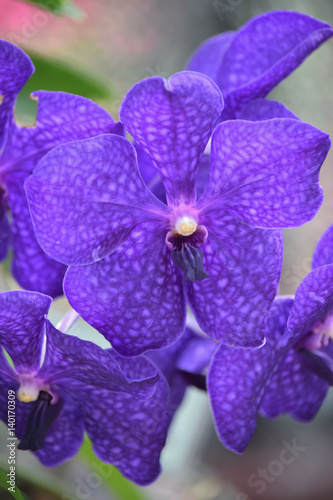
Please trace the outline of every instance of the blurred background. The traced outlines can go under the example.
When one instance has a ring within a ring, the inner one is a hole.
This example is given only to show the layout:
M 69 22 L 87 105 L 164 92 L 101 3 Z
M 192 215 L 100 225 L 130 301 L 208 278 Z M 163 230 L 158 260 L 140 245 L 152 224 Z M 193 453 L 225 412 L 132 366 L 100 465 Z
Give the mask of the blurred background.
M 333 3 L 329 0 L 270 0 L 167 0 L 75 0 L 77 8 L 70 8 L 60 17 L 15 0 L 0 0 L 0 37 L 19 45 L 32 57 L 36 67 L 36 73 L 21 94 L 16 112 L 21 123 L 30 124 L 36 112 L 34 103 L 28 99 L 29 92 L 41 89 L 62 90 L 90 97 L 103 106 L 117 119 L 119 106 L 126 91 L 136 82 L 149 76 L 160 75 L 166 77 L 182 69 L 194 49 L 207 38 L 219 32 L 237 29 L 256 14 L 279 9 L 296 10 L 333 24 Z M 207 394 L 191 388 L 173 424 L 162 458 L 163 473 L 153 485 L 145 488 L 136 487 L 124 480 L 115 468 L 100 463 L 91 453 L 88 446 L 76 457 L 56 469 L 46 469 L 28 452 L 18 453 L 18 485 L 33 500 L 63 499 L 168 500 L 332 500 L 333 496 L 333 398 L 329 395 L 314 422 L 307 424 L 296 423 L 286 416 L 272 421 L 260 420 L 254 438 L 243 456 L 238 456 L 224 449 L 215 435 Z M 298 69 L 275 89 L 269 97 L 281 101 L 302 119 L 331 134 L 333 130 L 333 42 L 332 38 L 310 56 Z M 333 155 L 331 151 L 322 169 L 321 180 L 326 199 L 314 220 L 300 228 L 285 231 L 285 257 L 280 290 L 282 294 L 293 294 L 303 277 L 309 272 L 313 250 L 323 231 L 332 223 L 333 205 Z M 81 321 L 72 328 L 71 333 L 103 344 L 104 338 Z M 277 464 L 281 451 L 296 442 L 299 448 L 292 463 L 281 468 Z M 8 263 L 1 266 L 0 290 L 17 289 L 8 272 Z M 50 318 L 56 322 L 69 310 L 65 299 L 57 299 Z M 261 488 L 258 482 L 260 469 L 270 471 Z M 0 466 L 6 468 L 6 451 L 0 446 Z M 6 427 L 0 423 L 0 442 L 5 443 Z M 2 489 L 0 499 L 10 498 Z

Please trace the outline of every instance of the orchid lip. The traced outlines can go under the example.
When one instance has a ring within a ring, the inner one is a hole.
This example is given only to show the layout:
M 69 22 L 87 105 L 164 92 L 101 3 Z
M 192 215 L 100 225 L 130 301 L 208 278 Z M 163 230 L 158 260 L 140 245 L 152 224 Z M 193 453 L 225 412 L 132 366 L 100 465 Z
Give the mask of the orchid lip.
M 36 451 L 42 448 L 50 428 L 54 421 L 56 420 L 60 413 L 65 402 L 61 398 L 54 404 L 52 404 L 53 397 L 48 391 L 41 390 L 38 395 L 38 398 L 33 402 L 26 426 L 24 435 L 17 449 Z
M 200 246 L 206 242 L 208 236 L 208 232 L 205 226 L 200 226 L 199 224 L 194 232 L 187 236 L 181 234 L 177 231 L 170 231 L 167 233 L 165 241 L 167 246 L 172 252 L 171 257 L 173 262 L 184 274 L 184 280 L 194 282 L 209 278 L 209 274 L 205 271 L 203 261 L 204 256 Z M 187 224 L 190 222 L 186 221 L 183 223 Z

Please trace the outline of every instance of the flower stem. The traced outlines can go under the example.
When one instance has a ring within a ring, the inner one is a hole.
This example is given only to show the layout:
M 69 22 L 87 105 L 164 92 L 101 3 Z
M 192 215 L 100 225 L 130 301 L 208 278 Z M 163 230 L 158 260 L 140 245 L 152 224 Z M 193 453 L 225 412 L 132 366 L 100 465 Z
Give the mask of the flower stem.
M 67 333 L 68 331 L 75 323 L 80 317 L 80 316 L 72 307 L 58 323 L 57 322 L 56 328 L 63 333 Z

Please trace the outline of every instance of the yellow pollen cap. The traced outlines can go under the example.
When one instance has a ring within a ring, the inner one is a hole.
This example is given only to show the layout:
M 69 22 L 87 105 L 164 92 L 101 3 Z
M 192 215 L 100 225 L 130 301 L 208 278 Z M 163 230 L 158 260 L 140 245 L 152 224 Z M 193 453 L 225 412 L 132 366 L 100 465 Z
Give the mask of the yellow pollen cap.
M 31 402 L 35 400 L 30 394 L 27 394 L 23 392 L 19 394 L 18 393 L 18 398 L 21 402 L 25 402 L 26 403 Z
M 197 228 L 197 223 L 193 217 L 185 216 L 184 216 L 177 220 L 175 227 L 179 235 L 185 236 L 189 236 L 195 232 Z
M 188 223 L 185 222 L 180 225 L 180 229 L 181 233 L 193 233 L 194 229 L 194 224 L 192 222 L 188 222 Z
M 20 386 L 17 392 L 17 398 L 22 402 L 28 403 L 34 401 L 38 400 L 40 390 L 36 383 L 35 384 L 33 380 L 25 380 Z

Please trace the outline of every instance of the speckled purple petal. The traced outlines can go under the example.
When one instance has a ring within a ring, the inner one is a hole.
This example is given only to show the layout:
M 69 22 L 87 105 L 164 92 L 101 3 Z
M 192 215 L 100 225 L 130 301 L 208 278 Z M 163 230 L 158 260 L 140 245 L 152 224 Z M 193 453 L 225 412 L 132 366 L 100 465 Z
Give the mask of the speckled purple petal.
M 71 401 L 66 401 L 64 406 L 59 416 L 52 425 L 45 440 L 43 448 L 34 453 L 39 459 L 44 466 L 57 466 L 73 457 L 79 450 L 83 442 L 84 434 L 84 428 L 83 419 L 78 410 Z
M 317 244 L 314 253 L 312 263 L 312 268 L 314 269 L 320 266 L 331 264 L 333 264 L 333 223 L 324 233 Z
M 154 373 L 146 380 L 139 382 L 130 382 L 125 376 L 114 359 L 110 355 L 107 351 L 102 349 L 92 342 L 84 341 L 73 336 L 64 334 L 55 329 L 51 323 L 47 320 L 46 327 L 47 340 L 45 358 L 42 368 L 39 373 L 39 377 L 48 381 L 48 383 L 55 384 L 73 397 L 78 393 L 82 392 L 83 387 L 94 386 L 101 389 L 105 389 L 116 392 L 125 392 L 133 395 L 138 398 L 145 399 L 150 396 L 154 392 L 154 388 L 159 379 L 158 375 Z
M 199 199 L 205 190 L 206 187 L 209 181 L 210 167 L 210 155 L 208 154 L 204 154 L 201 159 L 197 175 L 196 187 L 197 199 Z
M 79 96 L 58 92 L 39 91 L 33 94 L 34 98 L 38 100 L 37 119 L 34 127 L 21 127 L 14 120 L 10 120 L 9 129 L 10 133 L 7 138 L 6 144 L 1 159 L 2 182 L 6 186 L 8 194 L 8 202 L 13 220 L 13 254 L 12 269 L 14 276 L 22 287 L 48 294 L 54 297 L 62 294 L 62 281 L 65 270 L 64 266 L 47 256 L 41 249 L 37 242 L 35 237 L 23 187 L 24 181 L 32 172 L 40 158 L 49 150 L 60 143 L 78 139 L 84 139 L 104 132 L 121 133 L 121 126 L 115 123 L 111 116 L 103 109 L 88 99 Z
M 239 221 L 232 216 L 221 211 L 216 217 L 207 216 L 199 222 L 208 228 L 208 241 L 202 248 L 204 255 L 204 267 L 211 277 L 202 281 L 187 284 L 187 293 L 190 306 L 202 330 L 214 339 L 231 346 L 256 347 L 262 345 L 264 338 L 263 331 L 269 310 L 277 291 L 281 269 L 283 252 L 282 233 L 278 231 L 270 231 L 253 228 Z
M 32 127 L 22 127 L 12 120 L 10 131 L 2 158 L 2 168 L 5 172 L 5 179 L 11 179 L 24 170 L 28 176 L 32 173 L 31 166 L 28 160 L 33 161 L 35 166 L 40 158 L 48 151 L 59 144 L 71 141 L 93 137 L 103 133 L 122 134 L 122 128 L 119 123 L 115 123 L 112 117 L 102 108 L 90 100 L 83 97 L 61 92 L 37 91 L 32 94 L 32 98 L 38 100 L 36 124 Z
M 63 294 L 62 284 L 65 272 L 68 267 L 46 255 L 38 243 L 34 231 L 23 185 L 23 181 L 9 184 L 10 194 L 10 209 L 12 217 L 12 238 L 13 254 L 11 266 L 12 274 L 22 288 L 29 290 L 38 291 L 52 297 L 56 297 Z
M 237 33 L 232 31 L 219 34 L 209 38 L 202 43 L 194 52 L 186 65 L 186 69 L 190 71 L 196 71 L 205 74 L 215 81 L 219 72 L 219 68 L 223 59 L 223 57 L 230 44 Z
M 171 261 L 171 253 L 165 243 L 166 231 L 157 223 L 152 222 L 139 225 L 118 250 L 102 261 L 89 266 L 69 268 L 65 277 L 64 286 L 65 293 L 72 307 L 90 324 L 105 336 L 116 350 L 126 356 L 135 356 L 147 350 L 164 347 L 176 341 L 184 331 L 185 323 L 185 304 L 182 277 Z
M 85 414 L 85 426 L 93 445 L 93 449 L 97 456 L 105 462 L 114 464 L 129 479 L 141 485 L 145 485 L 153 481 L 160 472 L 159 456 L 164 445 L 170 420 L 168 413 L 169 403 L 169 388 L 162 378 L 158 383 L 154 395 L 145 401 L 139 401 L 128 394 L 118 394 L 100 390 L 87 391 L 84 398 L 81 402 L 81 407 Z M 133 367 L 129 370 L 133 377 Z M 128 360 L 127 365 L 131 362 L 136 360 Z
M 34 70 L 33 64 L 28 56 L 20 49 L 9 42 L 0 39 L 0 152 L 6 139 L 6 132 L 8 123 L 11 119 L 13 114 L 12 109 L 17 95 L 26 82 L 30 77 Z
M 83 441 L 83 437 L 84 429 L 82 416 L 72 401 L 66 400 L 60 414 L 53 423 L 45 439 L 43 448 L 34 453 L 45 466 L 56 466 L 65 461 L 73 457 L 79 449 Z M 20 440 L 24 435 L 26 425 L 33 403 L 22 403 L 16 399 L 16 434 Z
M 135 150 L 136 150 L 139 168 L 141 174 L 145 183 L 151 192 L 160 200 L 164 203 L 167 204 L 165 189 L 161 178 L 152 161 L 145 151 L 141 147 L 134 143 Z
M 138 161 L 140 172 L 147 186 L 153 193 L 156 197 L 164 203 L 167 203 L 165 189 L 161 178 L 149 157 L 141 147 L 134 145 L 138 156 Z M 209 179 L 210 154 L 204 154 L 201 158 L 197 174 L 196 183 L 196 195 L 197 199 L 201 196 L 204 191 Z
M 213 135 L 211 157 L 211 170 L 209 183 L 197 206 L 205 211 L 211 211 L 220 207 L 233 212 L 239 217 L 253 225 L 266 228 L 298 226 L 312 219 L 320 207 L 323 198 L 322 189 L 319 184 L 319 171 L 330 147 L 330 141 L 327 135 L 308 124 L 292 119 L 276 119 L 258 122 L 236 120 L 223 123 L 218 126 Z
M 120 117 L 125 126 L 137 142 L 148 154 L 153 161 L 163 180 L 169 204 L 176 205 L 183 203 L 192 203 L 195 199 L 195 183 L 198 166 L 208 140 L 223 108 L 222 96 L 213 81 L 207 77 L 193 72 L 182 72 L 174 75 L 166 82 L 162 77 L 156 77 L 150 78 L 138 83 L 127 93 L 120 110 Z
M 289 312 L 292 303 L 292 299 L 277 299 L 273 304 L 266 327 L 267 343 L 262 348 L 249 350 L 220 346 L 214 355 L 208 375 L 208 390 L 210 397 L 216 429 L 223 444 L 228 448 L 239 453 L 243 452 L 250 440 L 255 429 L 259 408 L 264 394 L 277 367 L 285 348 L 280 348 L 276 338 L 280 338 L 284 333 Z
M 332 28 L 327 24 L 301 13 L 286 11 L 274 11 L 259 16 L 251 20 L 238 31 L 224 55 L 215 80 L 221 89 L 225 98 L 225 108 L 228 118 L 232 118 L 232 112 L 238 109 L 247 102 L 258 97 L 264 97 L 281 81 L 300 65 L 306 57 L 332 35 Z
M 40 363 L 44 331 L 45 316 L 47 313 L 52 300 L 50 297 L 38 293 L 19 291 L 4 292 L 0 294 L 0 343 L 8 353 L 13 360 L 16 370 L 21 373 L 32 373 L 38 371 Z
M 257 99 L 252 101 L 251 101 L 243 107 L 241 109 L 237 115 L 238 119 L 250 121 L 259 121 L 277 118 L 285 118 L 300 119 L 280 102 L 266 99 Z
M 188 341 L 187 332 L 176 342 L 169 347 L 162 349 L 148 351 L 145 355 L 132 358 L 124 357 L 120 355 L 113 349 L 108 351 L 118 363 L 120 367 L 130 380 L 142 380 L 153 377 L 157 371 L 162 379 L 168 384 L 169 390 L 168 406 L 165 409 L 170 422 L 175 412 L 181 403 L 188 385 L 182 376 L 176 365 L 177 359 Z M 162 388 L 157 385 L 157 392 Z
M 314 323 L 318 320 L 323 320 L 332 304 L 333 294 L 333 264 L 319 267 L 307 275 L 301 283 L 296 292 L 294 304 L 288 322 L 288 328 L 293 334 L 295 342 L 310 331 Z
M 10 227 L 7 215 L 4 207 L 0 205 L 0 261 L 4 260 L 7 256 L 11 237 L 11 234 Z
M 271 381 L 268 389 L 265 394 L 261 407 L 261 412 L 265 417 L 274 418 L 282 413 L 288 413 L 294 418 L 301 421 L 308 421 L 312 420 L 318 411 L 326 395 L 328 388 L 328 384 L 316 375 L 308 370 L 303 364 L 299 353 L 291 349 L 281 363 L 277 371 Z
M 29 204 L 37 238 L 44 251 L 54 258 L 66 264 L 86 264 L 96 262 L 108 255 L 126 239 L 131 231 L 138 223 L 148 219 L 162 220 L 167 208 L 153 196 L 146 187 L 138 171 L 134 149 L 126 139 L 116 135 L 103 135 L 94 138 L 65 144 L 57 147 L 44 156 L 25 185 Z
M 8 422 L 8 412 L 9 390 L 13 391 L 11 395 L 15 394 L 19 387 L 19 383 L 15 380 L 15 376 L 14 372 L 8 364 L 6 359 L 3 353 L 2 349 L 0 349 L 0 405 L 0 420 L 4 421 L 7 426 Z

